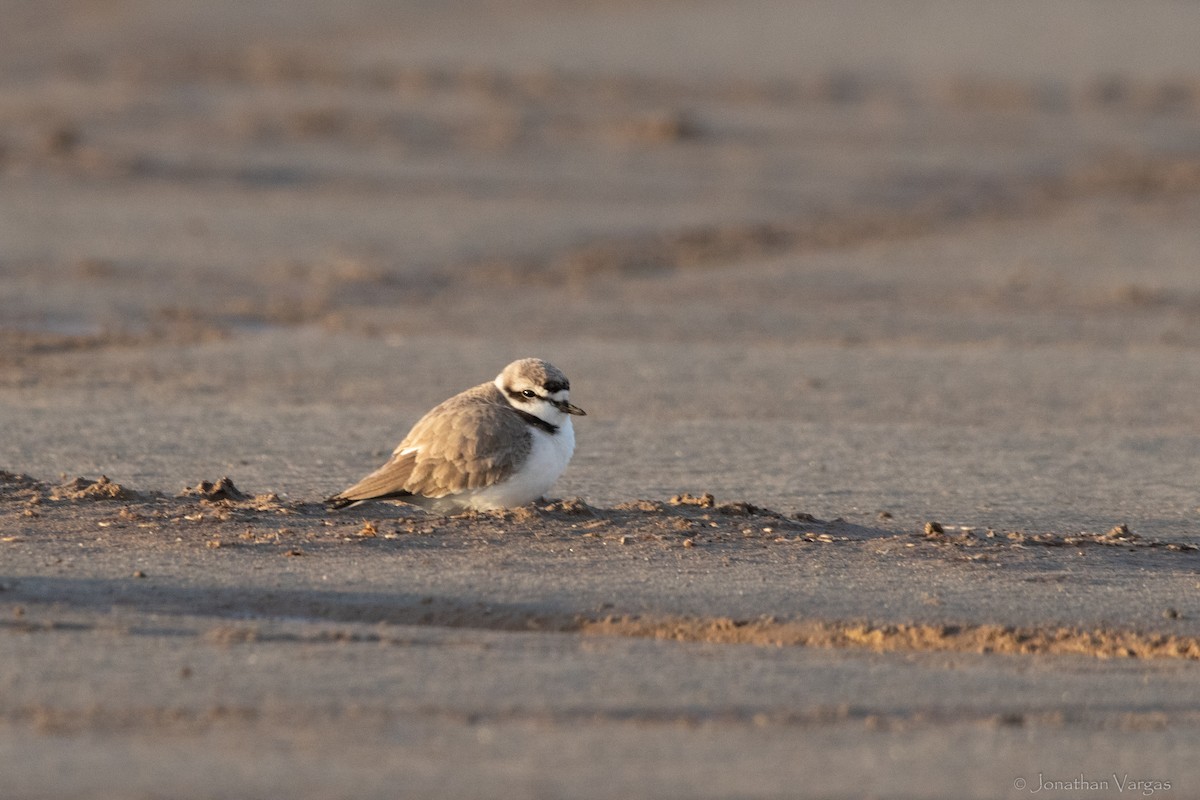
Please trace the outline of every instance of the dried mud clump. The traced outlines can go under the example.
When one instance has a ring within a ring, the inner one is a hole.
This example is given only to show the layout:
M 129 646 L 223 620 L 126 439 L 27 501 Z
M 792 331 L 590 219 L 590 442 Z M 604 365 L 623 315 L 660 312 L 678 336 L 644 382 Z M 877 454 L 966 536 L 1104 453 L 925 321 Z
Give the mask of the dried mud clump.
M 552 501 L 542 507 L 543 512 L 572 516 L 585 516 L 592 517 L 597 516 L 597 510 L 578 497 L 571 497 Z
M 0 470 L 0 485 L 13 486 L 20 488 L 26 488 L 39 485 L 39 482 L 27 474 L 21 473 L 12 473 L 4 470 Z
M 743 501 L 736 501 L 729 503 L 725 503 L 716 507 L 716 511 L 722 514 L 734 516 L 778 516 L 777 512 Z
M 43 484 L 35 479 L 23 473 L 16 473 L 0 470 L 0 499 L 27 499 L 39 490 L 43 488 Z
M 693 495 L 690 493 L 684 493 L 673 496 L 669 501 L 670 504 L 675 506 L 682 505 L 695 505 L 704 508 L 712 508 L 715 504 L 715 497 L 710 493 L 706 492 L 698 496 Z
M 658 501 L 646 500 L 635 500 L 617 504 L 613 508 L 614 511 L 630 511 L 648 513 L 663 512 L 665 508 L 664 504 Z
M 1122 523 L 1113 527 L 1103 535 L 1103 538 L 1108 539 L 1125 540 L 1130 541 L 1141 538 L 1131 532 L 1126 524 Z
M 735 516 L 754 516 L 763 515 L 776 517 L 780 516 L 777 512 L 743 501 L 738 501 L 718 504 L 713 494 L 706 492 L 696 495 L 686 492 L 672 496 L 668 502 L 672 506 L 695 506 L 702 509 L 711 509 L 720 514 Z
M 132 500 L 137 498 L 137 493 L 117 483 L 111 481 L 103 475 L 96 480 L 92 481 L 82 477 L 77 477 L 72 480 L 54 487 L 50 491 L 49 499 L 57 501 L 66 500 L 70 501 L 109 500 Z
M 186 488 L 179 496 L 184 497 L 192 497 L 211 502 L 226 501 L 243 501 L 251 498 L 247 495 L 240 491 L 228 477 L 221 477 L 216 483 L 204 480 L 193 487 Z
M 526 523 L 563 517 L 598 517 L 598 511 L 578 497 L 573 497 L 547 501 L 534 505 L 480 512 L 468 511 L 454 516 L 470 518 L 481 516 L 488 517 L 507 522 Z

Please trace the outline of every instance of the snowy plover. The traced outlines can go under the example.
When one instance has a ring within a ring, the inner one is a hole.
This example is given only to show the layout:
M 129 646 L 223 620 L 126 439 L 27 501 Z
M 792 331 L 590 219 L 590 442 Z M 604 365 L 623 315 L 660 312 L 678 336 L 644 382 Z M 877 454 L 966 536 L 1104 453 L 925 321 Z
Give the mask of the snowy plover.
M 511 363 L 491 382 L 481 384 L 442 402 L 418 421 L 383 466 L 326 501 L 336 509 L 369 499 L 395 499 L 442 513 L 468 509 L 495 509 L 522 506 L 539 498 L 560 476 L 573 454 L 575 439 L 570 415 L 585 415 L 584 411 L 568 402 L 569 382 L 559 369 L 540 359 L 528 358 Z

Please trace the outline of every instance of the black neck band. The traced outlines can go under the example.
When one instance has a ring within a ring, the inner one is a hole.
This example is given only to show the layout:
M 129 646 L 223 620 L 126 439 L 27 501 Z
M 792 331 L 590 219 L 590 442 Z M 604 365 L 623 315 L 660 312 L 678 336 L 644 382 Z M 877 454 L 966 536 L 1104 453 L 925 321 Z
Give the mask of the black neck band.
M 540 429 L 550 434 L 558 433 L 559 427 L 542 419 L 535 415 L 520 409 L 513 407 L 514 412 L 518 414 L 527 424 Z

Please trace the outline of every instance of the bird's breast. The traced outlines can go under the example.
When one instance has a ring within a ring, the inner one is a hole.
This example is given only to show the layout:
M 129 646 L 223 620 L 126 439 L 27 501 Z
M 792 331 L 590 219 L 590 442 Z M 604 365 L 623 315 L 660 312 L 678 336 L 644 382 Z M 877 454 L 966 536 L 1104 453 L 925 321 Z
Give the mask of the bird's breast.
M 522 470 L 547 482 L 543 492 L 562 474 L 572 457 L 575 445 L 574 431 L 569 418 L 558 429 L 556 433 L 551 434 L 538 429 L 531 429 L 532 439 L 530 454 Z

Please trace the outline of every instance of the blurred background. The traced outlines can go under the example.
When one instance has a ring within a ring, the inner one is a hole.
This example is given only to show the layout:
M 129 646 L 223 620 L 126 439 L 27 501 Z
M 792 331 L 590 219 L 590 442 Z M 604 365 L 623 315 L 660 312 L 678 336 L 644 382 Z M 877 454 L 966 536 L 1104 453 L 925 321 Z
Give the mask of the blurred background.
M 44 475 L 104 472 L 147 488 L 173 489 L 225 471 L 256 489 L 320 497 L 369 468 L 434 401 L 493 375 L 512 357 L 544 355 L 573 377 L 573 399 L 592 413 L 580 426 L 580 453 L 560 488 L 599 502 L 701 489 L 834 516 L 935 513 L 988 524 L 1105 526 L 1129 517 L 1151 528 L 1193 525 L 1200 304 L 1200 3 L 1176 1 L 876 2 L 645 0 L 268 1 L 0 0 L 0 402 L 6 420 L 0 467 Z

